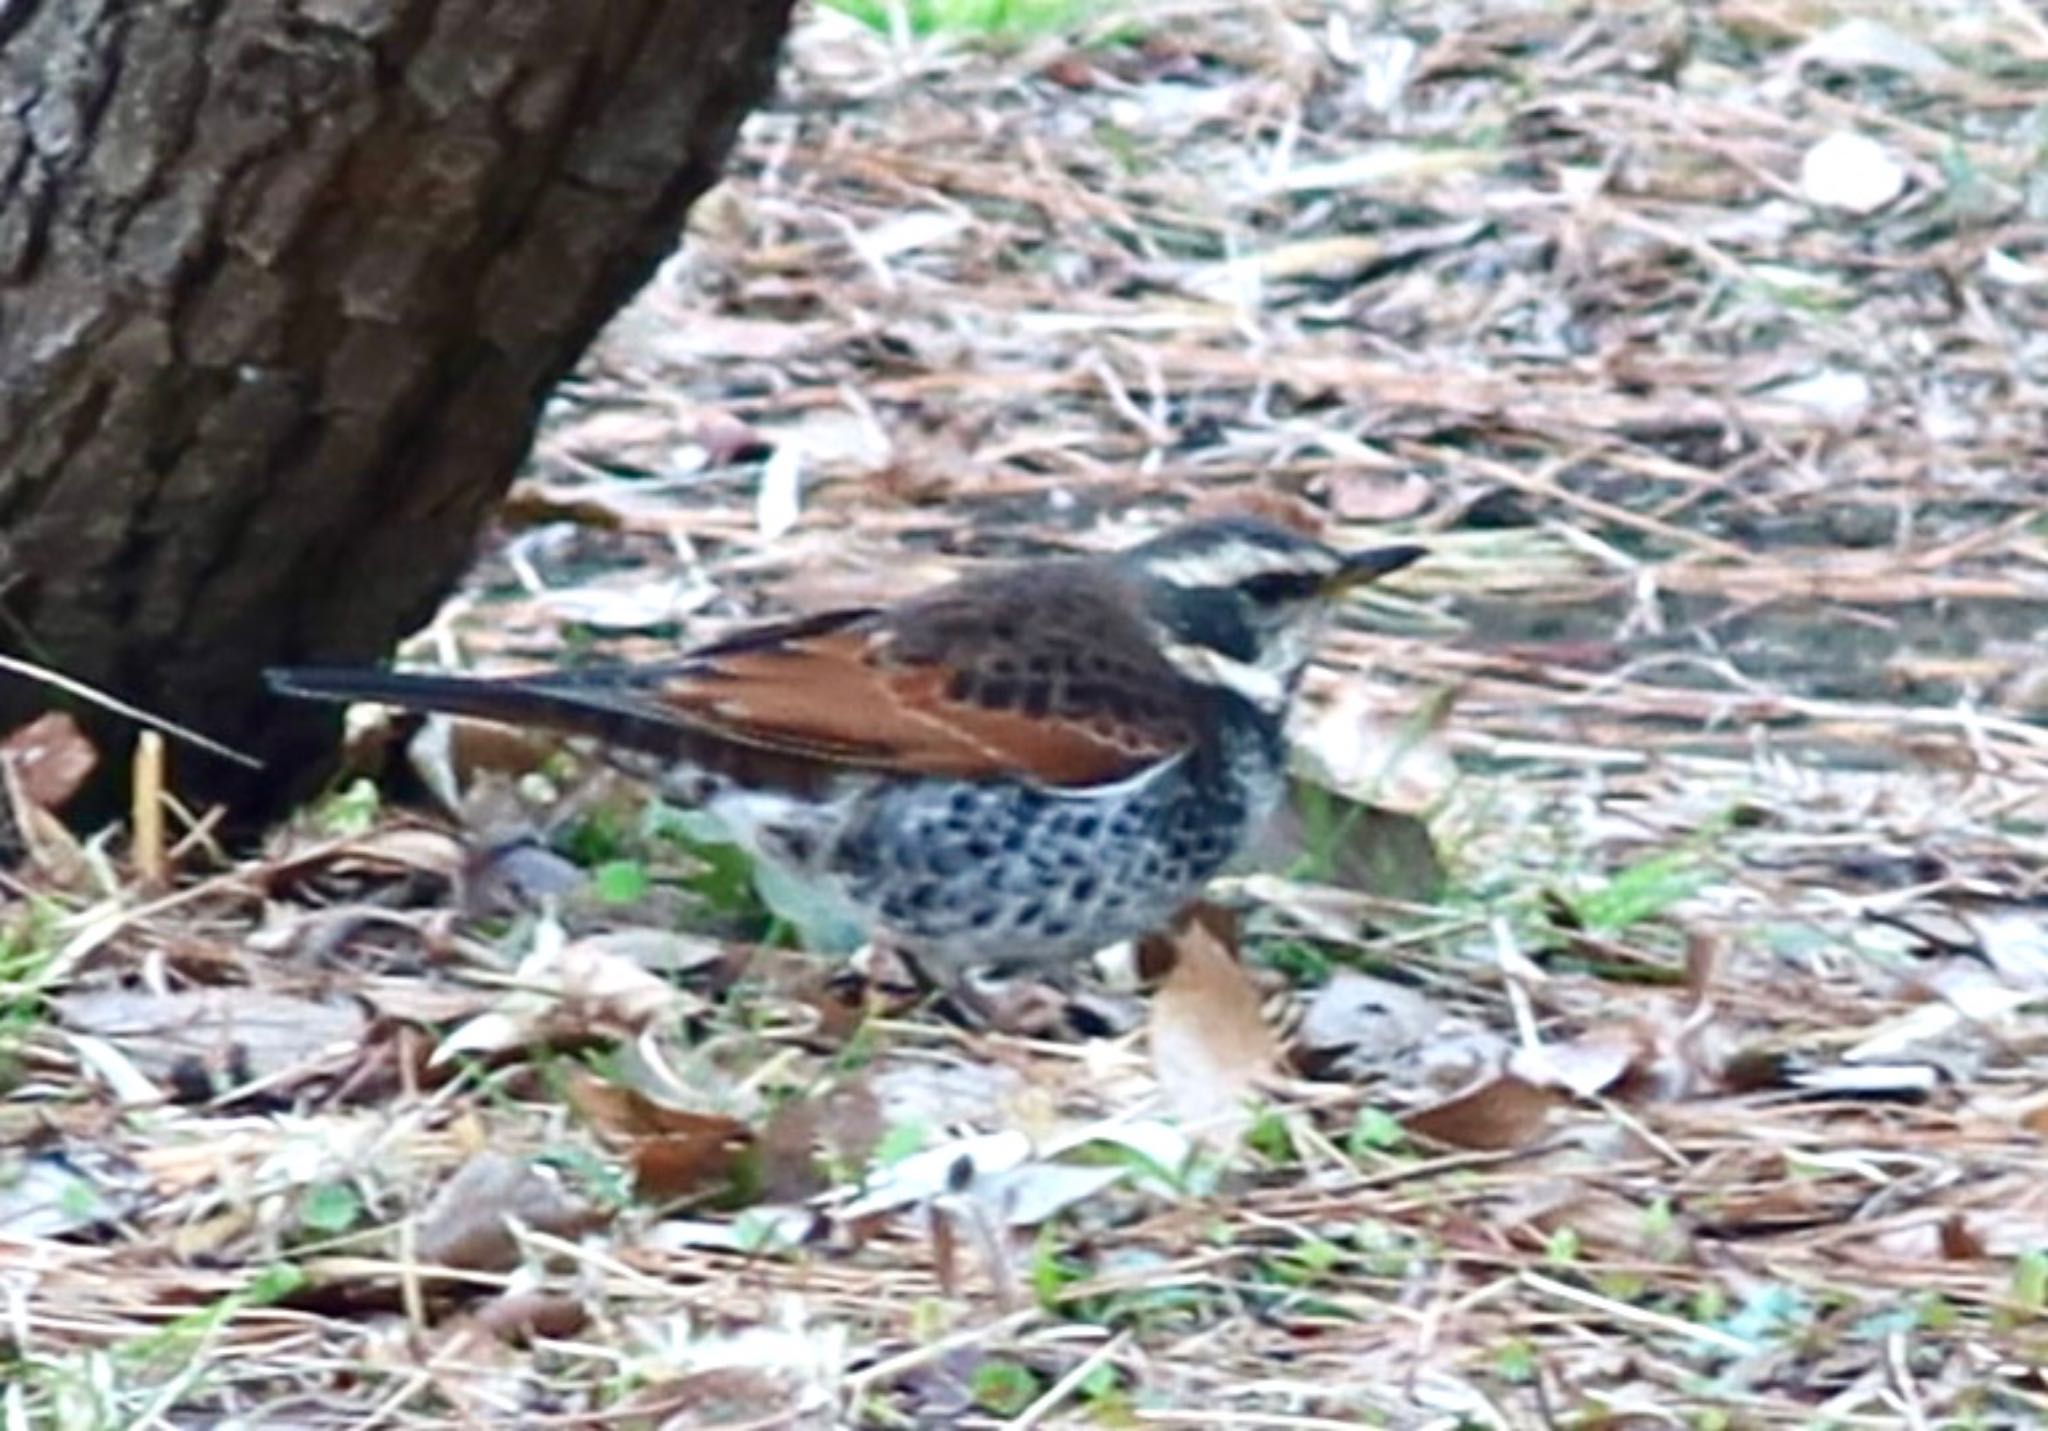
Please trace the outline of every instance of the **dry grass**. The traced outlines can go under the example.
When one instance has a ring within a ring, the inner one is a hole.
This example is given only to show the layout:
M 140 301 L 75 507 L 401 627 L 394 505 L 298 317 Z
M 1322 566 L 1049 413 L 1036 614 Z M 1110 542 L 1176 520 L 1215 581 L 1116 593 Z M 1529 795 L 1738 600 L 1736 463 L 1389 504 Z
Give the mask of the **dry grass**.
M 2048 1304 L 2042 675 L 2048 386 L 2048 25 L 2025 3 L 1228 4 L 1197 0 L 1010 35 L 878 36 L 829 11 L 805 20 L 783 86 L 679 254 L 563 392 L 487 560 L 415 653 L 477 663 L 658 650 L 756 611 L 899 594 L 974 556 L 1113 545 L 1178 512 L 1246 494 L 1326 515 L 1339 541 L 1419 533 L 1436 552 L 1332 643 L 1318 753 L 1362 769 L 1400 755 L 1384 800 L 1429 819 L 1442 886 L 1241 879 L 1255 982 L 1222 971 L 1170 1001 L 1181 1058 L 1265 1090 L 1227 1155 L 1184 1141 L 1123 997 L 1097 1011 L 1111 1033 L 969 1036 L 890 1008 L 863 1020 L 823 984 L 824 961 L 751 947 L 775 932 L 743 878 L 555 758 L 517 801 L 474 772 L 537 758 L 496 744 L 428 763 L 471 794 L 464 838 L 345 796 L 254 861 L 222 857 L 201 829 L 80 845 L 37 823 L 23 776 L 8 785 L 34 849 L 0 940 L 0 1406 L 11 1426 L 1998 1426 L 2042 1423 Z M 1244 1016 L 1262 997 L 1295 1062 L 1277 1077 Z M 497 839 L 538 809 L 554 850 Z M 1830 200 L 1871 186 L 1900 192 L 1867 214 Z

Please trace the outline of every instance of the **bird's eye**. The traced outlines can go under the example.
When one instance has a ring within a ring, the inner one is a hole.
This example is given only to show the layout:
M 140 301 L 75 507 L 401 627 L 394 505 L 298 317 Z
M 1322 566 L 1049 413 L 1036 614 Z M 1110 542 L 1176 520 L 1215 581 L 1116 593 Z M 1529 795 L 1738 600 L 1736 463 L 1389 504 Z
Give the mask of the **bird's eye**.
M 1320 580 L 1312 574 L 1301 572 L 1275 571 L 1252 576 L 1240 583 L 1240 590 L 1249 598 L 1260 605 L 1277 606 L 1308 599 L 1320 588 Z

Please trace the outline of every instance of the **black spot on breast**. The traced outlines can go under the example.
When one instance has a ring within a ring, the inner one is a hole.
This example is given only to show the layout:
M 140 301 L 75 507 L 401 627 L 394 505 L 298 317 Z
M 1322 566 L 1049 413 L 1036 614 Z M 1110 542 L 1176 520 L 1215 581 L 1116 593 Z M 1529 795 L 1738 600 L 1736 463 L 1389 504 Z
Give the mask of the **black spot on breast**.
M 1098 890 L 1098 881 L 1092 876 L 1085 876 L 1076 881 L 1070 889 L 1070 897 L 1073 902 L 1085 904 L 1093 900 Z
M 1039 924 L 1044 916 L 1044 909 L 1041 903 L 1033 901 L 1019 908 L 1012 920 L 1013 925 L 1020 929 L 1028 929 Z

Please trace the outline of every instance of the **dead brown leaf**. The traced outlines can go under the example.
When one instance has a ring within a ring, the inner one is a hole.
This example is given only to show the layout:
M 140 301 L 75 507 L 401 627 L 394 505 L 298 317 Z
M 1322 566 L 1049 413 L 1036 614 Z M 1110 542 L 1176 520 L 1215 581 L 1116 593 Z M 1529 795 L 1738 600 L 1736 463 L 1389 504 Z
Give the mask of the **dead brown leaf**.
M 1232 948 L 1201 920 L 1187 919 L 1172 935 L 1174 966 L 1153 998 L 1149 1036 L 1155 1074 L 1170 1109 L 1190 1126 L 1232 1143 L 1249 1120 L 1247 1101 L 1278 1063 L 1278 1042 L 1262 1011 L 1260 995 Z
M 627 1153 L 634 1169 L 636 1195 L 647 1201 L 666 1202 L 695 1193 L 729 1178 L 755 1141 L 751 1129 L 736 1119 L 663 1105 L 638 1090 L 610 1083 L 587 1070 L 576 1070 L 567 1084 L 568 1101 L 611 1145 Z
M 0 740 L 0 761 L 11 766 L 21 794 L 40 808 L 52 811 L 63 807 L 97 766 L 99 754 L 68 712 L 51 711 L 15 729 Z
M 445 1183 L 421 1216 L 414 1251 L 422 1262 L 475 1271 L 505 1272 L 518 1265 L 521 1251 L 512 1226 L 515 1222 L 558 1236 L 572 1238 L 603 1224 L 608 1216 L 566 1193 L 556 1181 L 528 1162 L 489 1150 L 473 1156 Z
M 1400 1122 L 1411 1134 L 1454 1147 L 1485 1151 L 1505 1151 L 1526 1146 L 1545 1136 L 1551 1112 L 1564 1101 L 1563 1095 L 1505 1072 L 1438 1103 L 1403 1115 Z
M 589 1323 L 589 1310 L 581 1299 L 563 1294 L 529 1290 L 506 1293 L 491 1299 L 476 1310 L 474 1317 L 476 1324 L 506 1343 L 523 1344 L 537 1338 L 558 1339 L 574 1336 Z

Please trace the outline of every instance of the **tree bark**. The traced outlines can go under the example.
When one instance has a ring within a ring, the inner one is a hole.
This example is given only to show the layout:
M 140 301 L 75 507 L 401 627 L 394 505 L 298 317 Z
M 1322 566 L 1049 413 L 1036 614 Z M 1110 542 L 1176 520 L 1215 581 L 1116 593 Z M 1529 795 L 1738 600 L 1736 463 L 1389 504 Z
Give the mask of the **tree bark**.
M 375 660 L 426 618 L 468 560 L 477 531 L 524 457 L 544 396 L 671 248 L 691 202 L 712 183 L 742 118 L 769 88 L 789 0 L 0 0 L 0 645 L 267 759 L 261 778 L 205 757 L 180 757 L 179 788 L 256 812 L 274 805 L 331 746 L 332 713 L 269 699 L 260 672 L 274 662 Z M 56 703 L 49 691 L 0 672 L 0 731 Z M 92 715 L 103 750 L 124 754 L 133 730 Z

